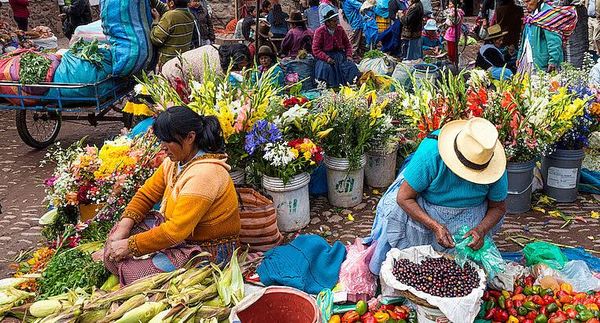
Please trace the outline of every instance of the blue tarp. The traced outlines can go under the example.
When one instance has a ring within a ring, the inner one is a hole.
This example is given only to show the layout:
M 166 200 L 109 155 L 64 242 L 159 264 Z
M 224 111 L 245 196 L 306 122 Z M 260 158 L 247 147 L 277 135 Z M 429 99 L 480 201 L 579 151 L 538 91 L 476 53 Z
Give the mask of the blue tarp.
M 597 172 L 586 169 L 581 169 L 581 173 L 579 187 L 578 186 L 579 191 L 589 193 L 596 194 L 600 194 L 600 172 Z
M 590 269 L 596 272 L 600 272 L 600 258 L 596 257 L 583 249 L 584 248 L 579 247 L 575 248 L 561 248 L 562 253 L 566 256 L 569 261 L 576 260 L 580 260 L 584 261 L 588 265 Z M 523 259 L 523 255 L 521 251 L 516 252 L 500 252 L 504 260 L 520 263 Z

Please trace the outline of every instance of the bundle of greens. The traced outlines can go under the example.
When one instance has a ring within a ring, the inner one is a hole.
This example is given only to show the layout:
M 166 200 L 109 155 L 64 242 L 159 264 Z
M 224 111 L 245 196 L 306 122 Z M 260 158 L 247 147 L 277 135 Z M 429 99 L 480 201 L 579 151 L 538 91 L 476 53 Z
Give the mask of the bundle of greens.
M 64 293 L 70 290 L 81 288 L 89 292 L 94 287 L 100 287 L 109 276 L 102 262 L 95 262 L 92 258 L 91 253 L 97 249 L 97 245 L 89 244 L 83 244 L 78 247 L 61 252 L 54 256 L 48 264 L 39 281 L 40 292 L 39 299 L 43 299 Z
M 98 40 L 96 39 L 90 42 L 83 39 L 79 39 L 78 41 L 71 46 L 70 51 L 77 57 L 81 59 L 89 62 L 98 67 L 102 67 L 102 61 L 104 57 L 99 48 Z
M 371 59 L 384 57 L 385 55 L 382 51 L 375 49 L 367 51 L 363 56 L 363 59 Z
M 39 83 L 45 81 L 49 69 L 51 65 L 51 60 L 37 53 L 30 52 L 22 55 L 20 59 L 19 79 L 22 84 L 34 84 Z

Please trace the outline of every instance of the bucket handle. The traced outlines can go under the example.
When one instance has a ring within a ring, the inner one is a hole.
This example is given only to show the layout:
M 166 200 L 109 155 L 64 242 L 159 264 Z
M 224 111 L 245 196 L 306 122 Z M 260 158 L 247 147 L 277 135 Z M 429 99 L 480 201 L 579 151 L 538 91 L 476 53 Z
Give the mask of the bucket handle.
M 521 192 L 511 191 L 506 192 L 510 195 L 520 195 L 524 193 L 531 188 L 533 184 L 533 179 L 530 184 L 522 191 Z

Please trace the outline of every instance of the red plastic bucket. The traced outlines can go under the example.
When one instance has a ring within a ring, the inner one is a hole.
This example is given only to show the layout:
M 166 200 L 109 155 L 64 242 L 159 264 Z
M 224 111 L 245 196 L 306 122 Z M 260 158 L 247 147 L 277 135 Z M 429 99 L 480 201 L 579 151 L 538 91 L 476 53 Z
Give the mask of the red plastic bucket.
M 275 323 L 279 322 L 294 323 L 315 323 L 319 322 L 319 312 L 315 300 L 309 295 L 296 289 L 285 287 L 268 287 L 262 292 L 252 295 L 233 309 L 238 319 L 233 319 L 232 322 L 253 323 L 261 323 L 270 322 Z

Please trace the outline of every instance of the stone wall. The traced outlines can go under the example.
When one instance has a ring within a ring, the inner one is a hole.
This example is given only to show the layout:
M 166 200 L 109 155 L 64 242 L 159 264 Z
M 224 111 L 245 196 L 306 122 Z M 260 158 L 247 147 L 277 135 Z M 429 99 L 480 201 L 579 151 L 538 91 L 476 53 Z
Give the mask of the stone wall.
M 51 28 L 54 33 L 57 37 L 63 37 L 61 22 L 59 18 L 59 7 L 56 1 L 46 0 L 29 0 L 29 8 L 30 12 L 29 23 L 29 28 L 33 28 L 40 25 L 43 25 Z M 4 20 L 6 20 L 15 25 L 13 18 L 12 10 L 7 2 L 2 2 L 2 6 L 0 9 L 0 16 Z
M 235 0 L 208 0 L 213 10 L 213 23 L 216 27 L 220 28 L 224 28 L 226 24 L 235 18 Z M 289 12 L 298 6 L 300 0 L 281 0 L 280 2 L 282 5 L 285 12 Z M 256 6 L 256 0 L 239 0 L 239 9 L 245 3 L 249 6 Z

